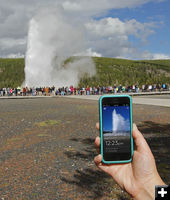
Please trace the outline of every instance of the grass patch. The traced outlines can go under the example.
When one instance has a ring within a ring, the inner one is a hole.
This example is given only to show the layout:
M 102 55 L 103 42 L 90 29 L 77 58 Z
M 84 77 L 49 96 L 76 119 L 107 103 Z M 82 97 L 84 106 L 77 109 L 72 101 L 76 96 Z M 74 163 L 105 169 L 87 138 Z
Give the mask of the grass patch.
M 48 121 L 44 121 L 37 123 L 35 123 L 37 126 L 42 127 L 52 126 L 61 124 L 61 120 L 46 120 Z
M 50 135 L 46 134 L 38 134 L 38 137 L 48 137 Z

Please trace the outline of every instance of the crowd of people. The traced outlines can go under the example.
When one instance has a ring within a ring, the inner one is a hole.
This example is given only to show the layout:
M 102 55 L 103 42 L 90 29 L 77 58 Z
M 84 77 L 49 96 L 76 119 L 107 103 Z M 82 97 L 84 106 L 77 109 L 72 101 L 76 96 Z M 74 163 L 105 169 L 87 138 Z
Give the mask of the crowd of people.
M 164 83 L 166 84 L 152 84 L 154 85 L 149 84 L 143 85 L 139 88 L 137 84 L 136 85 L 126 86 L 126 87 L 121 85 L 117 86 L 118 85 L 104 87 L 106 86 L 90 87 L 82 87 L 82 88 L 70 86 L 71 87 L 64 87 L 56 88 L 55 86 L 51 87 L 29 87 L 5 88 L 0 88 L 0 96 L 46 96 L 50 96 L 63 95 L 61 96 L 68 95 L 96 95 L 111 94 L 122 93 L 126 93 L 133 92 L 131 93 L 146 92 L 150 92 L 165 91 L 169 91 L 170 88 L 168 84 Z

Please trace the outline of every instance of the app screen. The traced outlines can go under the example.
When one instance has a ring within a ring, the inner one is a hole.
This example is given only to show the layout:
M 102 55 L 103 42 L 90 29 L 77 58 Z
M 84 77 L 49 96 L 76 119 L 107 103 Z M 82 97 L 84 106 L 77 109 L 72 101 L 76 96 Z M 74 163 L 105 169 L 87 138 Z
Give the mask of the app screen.
M 107 161 L 107 154 L 109 157 L 110 160 L 110 154 L 114 155 L 113 156 L 113 158 L 115 158 L 119 160 L 119 157 L 123 159 L 125 159 L 125 157 L 123 156 L 130 155 L 131 148 L 130 143 L 130 133 L 131 129 L 130 124 L 130 108 L 129 104 L 123 104 L 119 105 L 112 105 L 114 106 L 108 105 L 103 105 L 102 109 L 103 123 L 103 151 Z M 115 154 L 117 154 L 116 158 Z

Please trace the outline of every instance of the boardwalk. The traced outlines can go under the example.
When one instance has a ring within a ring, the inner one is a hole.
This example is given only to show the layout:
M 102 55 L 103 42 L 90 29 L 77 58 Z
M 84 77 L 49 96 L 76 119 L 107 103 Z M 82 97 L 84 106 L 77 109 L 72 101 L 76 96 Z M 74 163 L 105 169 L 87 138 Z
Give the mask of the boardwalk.
M 150 105 L 161 106 L 166 107 L 170 107 L 170 94 L 162 95 L 153 95 L 153 94 L 149 96 L 147 95 L 139 95 L 133 96 L 133 104 L 137 104 Z M 68 96 L 66 97 L 75 98 L 85 99 L 94 100 L 98 100 L 100 97 L 100 95 L 78 96 L 71 95 L 73 96 Z

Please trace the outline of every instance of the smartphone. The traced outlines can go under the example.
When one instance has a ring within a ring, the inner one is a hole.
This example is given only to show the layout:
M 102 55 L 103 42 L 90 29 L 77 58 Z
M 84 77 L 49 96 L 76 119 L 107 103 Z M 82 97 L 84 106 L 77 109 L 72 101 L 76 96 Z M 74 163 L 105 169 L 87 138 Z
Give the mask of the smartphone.
M 128 95 L 107 95 L 105 96 L 101 96 L 99 100 L 99 111 L 100 125 L 101 147 L 102 162 L 106 164 L 117 163 L 127 163 L 132 161 L 133 152 L 133 148 L 132 125 L 133 125 L 132 118 L 132 100 L 130 96 Z

